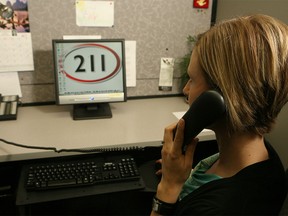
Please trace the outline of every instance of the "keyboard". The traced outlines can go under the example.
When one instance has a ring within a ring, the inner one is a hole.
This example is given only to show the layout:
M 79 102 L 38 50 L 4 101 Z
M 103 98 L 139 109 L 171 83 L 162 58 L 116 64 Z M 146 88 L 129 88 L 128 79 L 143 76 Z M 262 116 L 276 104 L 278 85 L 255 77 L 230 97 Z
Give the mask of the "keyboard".
M 85 159 L 84 158 L 73 160 L 56 161 L 26 165 L 23 168 L 22 173 L 24 173 L 24 185 L 27 191 L 53 190 L 64 188 L 80 187 L 98 185 L 102 185 L 121 182 L 132 182 L 139 181 L 141 177 L 134 158 L 130 156 L 117 156 L 115 155 L 111 157 L 96 157 Z M 143 185 L 139 184 L 139 188 L 143 188 Z

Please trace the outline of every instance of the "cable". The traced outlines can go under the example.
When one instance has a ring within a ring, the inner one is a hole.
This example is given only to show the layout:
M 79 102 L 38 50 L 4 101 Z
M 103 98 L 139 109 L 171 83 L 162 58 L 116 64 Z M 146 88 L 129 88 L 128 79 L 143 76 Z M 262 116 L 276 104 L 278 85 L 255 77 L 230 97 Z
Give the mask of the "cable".
M 123 147 L 105 148 L 101 148 L 83 149 L 63 149 L 57 150 L 57 148 L 53 147 L 48 147 L 34 146 L 30 146 L 13 142 L 5 140 L 1 138 L 0 137 L 0 141 L 6 144 L 13 145 L 19 147 L 33 149 L 47 150 L 51 150 L 57 153 L 66 152 L 73 152 L 86 153 L 99 152 L 99 153 L 103 152 L 107 152 L 126 151 L 144 151 L 146 147 L 130 146 L 132 147 Z
M 54 147 L 47 147 L 33 146 L 29 146 L 21 144 L 16 143 L 2 139 L 3 138 L 0 138 L 0 142 L 1 140 L 2 142 L 7 144 L 12 145 L 19 147 L 25 148 L 36 149 L 48 150 L 52 150 L 56 152 L 58 152 L 58 150 Z

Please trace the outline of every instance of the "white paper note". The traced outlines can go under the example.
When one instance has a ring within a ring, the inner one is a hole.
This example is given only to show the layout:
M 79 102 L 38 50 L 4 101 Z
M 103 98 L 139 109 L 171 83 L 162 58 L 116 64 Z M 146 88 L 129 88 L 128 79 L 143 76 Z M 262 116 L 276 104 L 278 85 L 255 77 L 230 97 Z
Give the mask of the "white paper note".
M 183 112 L 173 112 L 174 116 L 178 119 L 181 119 L 185 113 L 185 111 L 181 111 Z
M 136 85 L 136 41 L 125 41 L 125 52 L 126 70 L 126 83 L 127 87 L 135 87 Z
M 32 48 L 31 33 L 17 33 L 17 35 L 13 36 L 12 37 L 11 31 L 7 30 L 2 30 L 4 31 L 0 31 L 0 72 L 17 71 L 33 71 L 34 69 L 33 51 Z
M 174 65 L 175 59 L 173 58 L 161 58 L 161 65 L 159 79 L 159 90 L 164 91 L 170 91 L 172 90 L 173 80 L 173 75 Z
M 76 22 L 78 26 L 82 26 L 101 27 L 112 27 L 114 24 L 114 1 L 94 1 L 80 0 L 76 0 L 75 4 L 76 6 Z
M 1 73 L 0 74 L 0 94 L 5 95 L 17 95 L 22 98 L 22 94 L 19 81 L 18 72 L 3 72 Z

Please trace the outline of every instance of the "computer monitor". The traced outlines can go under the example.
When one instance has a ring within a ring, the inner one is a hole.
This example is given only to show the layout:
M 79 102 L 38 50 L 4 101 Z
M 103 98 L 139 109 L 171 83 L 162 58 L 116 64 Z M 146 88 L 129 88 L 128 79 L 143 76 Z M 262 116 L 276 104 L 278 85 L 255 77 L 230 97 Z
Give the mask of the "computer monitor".
M 127 98 L 125 68 L 125 43 L 124 39 L 117 39 L 71 40 L 58 39 L 52 40 L 53 48 L 54 66 L 56 101 L 57 105 L 73 105 L 73 120 L 104 118 L 111 118 L 112 114 L 109 103 L 114 102 L 125 102 Z

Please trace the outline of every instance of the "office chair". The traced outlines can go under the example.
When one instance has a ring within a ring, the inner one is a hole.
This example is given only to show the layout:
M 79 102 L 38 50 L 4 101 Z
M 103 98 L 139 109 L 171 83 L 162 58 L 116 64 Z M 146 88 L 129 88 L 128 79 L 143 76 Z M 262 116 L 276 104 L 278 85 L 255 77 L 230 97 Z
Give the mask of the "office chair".
M 281 210 L 280 211 L 279 216 L 287 216 L 288 214 L 288 194 L 287 194 L 282 206 Z M 286 169 L 286 182 L 288 186 L 288 169 Z

